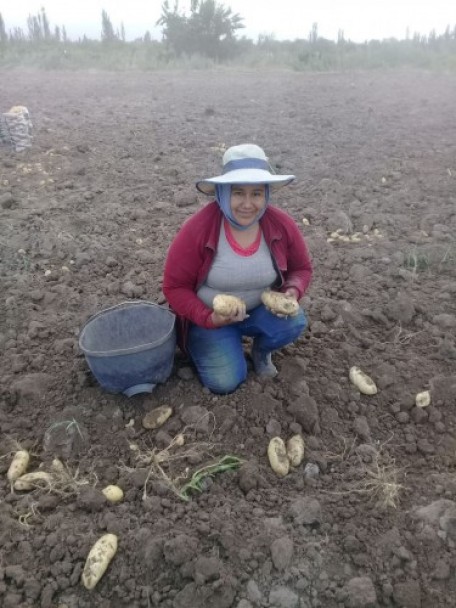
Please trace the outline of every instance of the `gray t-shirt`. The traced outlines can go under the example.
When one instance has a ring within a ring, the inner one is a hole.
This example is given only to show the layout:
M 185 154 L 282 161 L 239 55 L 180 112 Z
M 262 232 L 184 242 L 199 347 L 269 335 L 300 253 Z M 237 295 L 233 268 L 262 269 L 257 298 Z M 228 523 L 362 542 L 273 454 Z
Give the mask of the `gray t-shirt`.
M 237 296 L 245 302 L 248 311 L 261 304 L 261 293 L 267 288 L 272 286 L 277 279 L 277 275 L 269 249 L 262 234 L 259 248 L 254 254 L 247 256 L 240 255 L 233 250 L 227 239 L 223 222 L 222 222 L 218 246 L 212 265 L 205 282 L 197 292 L 198 297 L 208 306 L 212 308 L 213 298 L 218 294 L 222 293 Z

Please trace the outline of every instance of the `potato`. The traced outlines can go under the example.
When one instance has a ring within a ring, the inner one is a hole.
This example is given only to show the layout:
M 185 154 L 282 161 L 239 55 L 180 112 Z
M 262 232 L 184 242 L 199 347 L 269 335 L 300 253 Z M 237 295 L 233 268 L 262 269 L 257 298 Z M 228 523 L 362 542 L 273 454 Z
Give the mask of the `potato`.
M 89 553 L 85 563 L 81 579 L 83 584 L 86 589 L 91 590 L 94 588 L 105 572 L 117 551 L 117 536 L 113 534 L 108 533 L 99 538 L 93 546 Z
M 10 482 L 13 482 L 24 474 L 26 471 L 30 458 L 28 451 L 24 450 L 18 450 L 15 454 L 9 468 L 7 473 L 7 477 Z
M 267 453 L 271 467 L 278 476 L 283 477 L 288 475 L 290 463 L 287 456 L 287 451 L 283 440 L 279 437 L 273 437 L 269 443 Z
M 349 377 L 351 381 L 358 389 L 362 393 L 368 395 L 373 395 L 377 393 L 377 388 L 373 380 L 358 367 L 356 366 L 351 366 L 349 373 Z
M 264 305 L 275 313 L 289 316 L 293 316 L 297 314 L 299 310 L 299 304 L 295 299 L 282 293 L 269 290 L 262 292 L 261 299 Z
M 181 447 L 185 444 L 185 438 L 184 434 L 180 433 L 179 434 L 175 436 L 172 443 L 174 446 Z
M 289 459 L 291 466 L 296 467 L 300 465 L 304 458 L 305 445 L 303 438 L 299 435 L 295 435 L 287 441 L 286 451 L 288 459 Z
M 171 407 L 167 406 L 159 406 L 146 414 L 143 419 L 142 422 L 144 428 L 153 430 L 162 426 L 168 419 L 172 415 L 173 411 Z
M 234 296 L 226 294 L 219 294 L 214 297 L 213 302 L 213 308 L 216 313 L 222 316 L 230 317 L 236 314 L 236 313 L 239 308 L 244 306 L 244 302 L 240 299 Z
M 50 466 L 51 471 L 57 475 L 58 476 L 64 476 L 68 473 L 67 472 L 64 465 L 60 459 L 56 458 L 54 458 Z
M 109 502 L 114 503 L 114 504 L 122 501 L 124 495 L 123 491 L 119 486 L 115 485 L 107 485 L 102 491 L 102 492 Z
M 15 481 L 13 486 L 15 490 L 22 491 L 29 491 L 38 488 L 45 488 L 50 486 L 52 482 L 52 476 L 48 473 L 44 471 L 35 471 L 23 475 Z
M 422 408 L 429 406 L 431 402 L 431 398 L 430 391 L 424 391 L 417 394 L 415 400 L 416 406 Z

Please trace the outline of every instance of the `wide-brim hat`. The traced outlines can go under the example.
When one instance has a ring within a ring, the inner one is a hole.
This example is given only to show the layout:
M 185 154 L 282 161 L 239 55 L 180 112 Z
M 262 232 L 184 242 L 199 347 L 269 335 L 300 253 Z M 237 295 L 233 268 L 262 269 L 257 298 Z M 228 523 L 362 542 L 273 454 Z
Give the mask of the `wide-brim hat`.
M 209 195 L 214 194 L 216 185 L 229 184 L 249 185 L 258 184 L 268 184 L 272 190 L 274 190 L 287 185 L 295 179 L 295 175 L 280 175 L 271 173 L 271 167 L 263 150 L 258 146 L 254 144 L 242 144 L 228 148 L 223 157 L 223 171 L 221 175 L 210 178 L 199 180 L 196 184 L 197 189 L 201 192 Z

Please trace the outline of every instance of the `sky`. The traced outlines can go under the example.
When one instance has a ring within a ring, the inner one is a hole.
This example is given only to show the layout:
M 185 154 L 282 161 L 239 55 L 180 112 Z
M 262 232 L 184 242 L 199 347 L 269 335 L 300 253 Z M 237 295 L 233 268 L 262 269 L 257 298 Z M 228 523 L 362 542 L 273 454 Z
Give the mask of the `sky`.
M 426 35 L 433 29 L 442 34 L 448 24 L 452 29 L 456 24 L 456 0 L 217 0 L 219 4 L 229 7 L 243 18 L 245 28 L 239 31 L 238 36 L 245 36 L 254 40 L 260 35 L 272 35 L 278 40 L 291 40 L 307 37 L 313 23 L 317 22 L 319 35 L 331 39 L 337 39 L 338 29 L 343 30 L 345 38 L 356 42 L 393 37 L 404 38 L 408 29 L 411 36 L 416 31 Z M 154 26 L 161 14 L 162 0 L 52 0 L 13 0 L 0 7 L 7 30 L 20 27 L 27 33 L 26 21 L 29 14 L 36 15 L 44 5 L 52 28 L 56 25 L 65 25 L 68 37 L 75 40 L 85 34 L 90 38 L 99 38 L 101 30 L 101 11 L 106 9 L 115 30 L 123 23 L 128 41 L 142 36 L 148 29 L 154 39 L 161 39 L 161 29 Z M 186 8 L 190 4 L 189 0 L 180 0 L 179 7 Z M 174 0 L 170 0 L 170 5 L 174 6 Z

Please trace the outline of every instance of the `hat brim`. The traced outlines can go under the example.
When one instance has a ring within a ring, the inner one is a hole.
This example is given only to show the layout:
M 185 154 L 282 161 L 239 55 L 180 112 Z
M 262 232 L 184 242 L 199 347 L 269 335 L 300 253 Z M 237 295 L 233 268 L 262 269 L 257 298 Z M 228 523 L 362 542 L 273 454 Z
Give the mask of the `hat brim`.
M 196 184 L 197 189 L 201 192 L 209 195 L 214 194 L 216 185 L 231 184 L 247 185 L 264 184 L 268 184 L 273 191 L 287 185 L 295 179 L 295 175 L 278 175 L 272 174 L 267 171 L 260 169 L 237 169 L 218 176 L 198 181 Z

